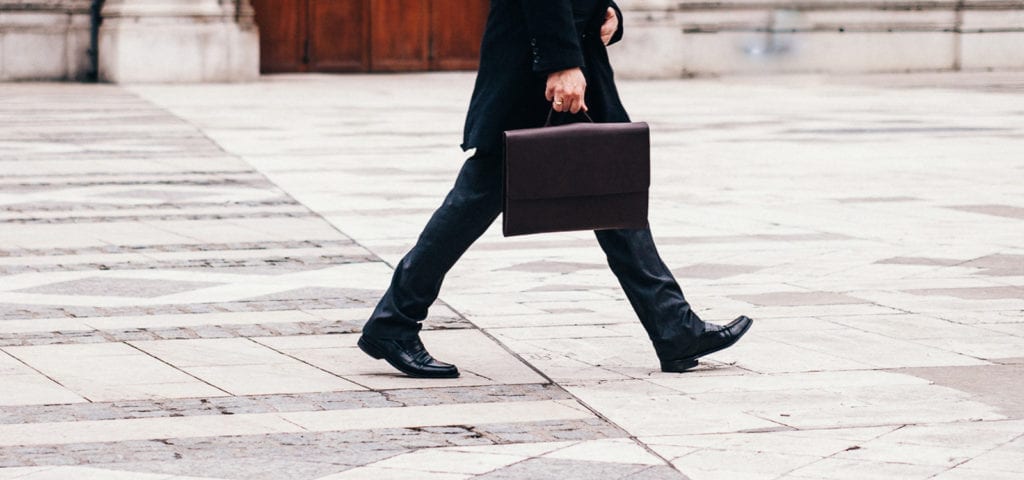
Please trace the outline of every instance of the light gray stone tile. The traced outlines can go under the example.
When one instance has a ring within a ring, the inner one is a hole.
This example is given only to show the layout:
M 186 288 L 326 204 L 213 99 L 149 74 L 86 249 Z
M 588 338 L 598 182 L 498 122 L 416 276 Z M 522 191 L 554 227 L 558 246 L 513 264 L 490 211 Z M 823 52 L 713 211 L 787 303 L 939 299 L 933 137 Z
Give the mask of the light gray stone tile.
M 542 458 L 552 458 L 630 464 L 653 465 L 664 465 L 664 460 L 653 455 L 639 445 L 635 440 L 627 439 L 611 439 L 593 440 L 558 449 L 552 452 L 544 454 Z
M 648 466 L 574 460 L 542 458 L 534 458 L 476 477 L 488 480 L 529 478 L 540 480 L 582 480 L 592 478 L 627 478 L 632 474 L 636 474 L 648 468 Z M 684 479 L 682 475 L 673 471 L 671 476 L 662 477 L 668 479 Z
M 833 480 L 848 479 L 889 479 L 893 478 L 912 479 L 924 479 L 931 478 L 947 469 L 947 467 L 931 465 L 917 465 L 905 463 L 893 463 L 827 458 L 792 471 L 785 478 L 812 478 Z
M 225 393 L 187 374 L 122 343 L 103 343 L 92 345 L 54 345 L 4 348 L 7 352 L 55 380 L 68 389 L 92 401 L 120 400 L 150 398 L 172 398 L 225 395 Z
M 30 374 L 10 375 L 0 375 L 0 383 L 4 384 L 4 389 L 0 393 L 0 406 L 17 405 L 31 405 L 64 404 L 86 402 L 87 400 L 40 374 L 34 372 Z
M 524 460 L 529 457 L 522 456 L 476 452 L 468 452 L 444 449 L 425 449 L 399 455 L 370 465 L 384 468 L 427 472 L 450 473 L 476 475 L 483 474 Z
M 821 457 L 807 455 L 800 452 L 785 453 L 755 452 L 746 452 L 739 454 L 733 451 L 704 449 L 672 460 L 672 465 L 693 480 L 738 478 L 751 479 L 774 479 L 791 471 L 819 461 Z

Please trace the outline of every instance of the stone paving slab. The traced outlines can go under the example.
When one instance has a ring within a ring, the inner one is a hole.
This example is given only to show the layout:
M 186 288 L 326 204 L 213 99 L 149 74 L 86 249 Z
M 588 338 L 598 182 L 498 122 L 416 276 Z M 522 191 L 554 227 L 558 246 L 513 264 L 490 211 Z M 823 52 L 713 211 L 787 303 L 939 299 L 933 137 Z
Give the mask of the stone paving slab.
M 1024 310 L 1015 260 L 1024 231 L 1017 215 L 1024 149 L 1023 99 L 1015 89 L 978 88 L 978 77 L 928 77 L 931 88 L 890 88 L 884 83 L 905 84 L 904 76 L 833 80 L 808 77 L 713 81 L 624 83 L 621 88 L 635 118 L 651 122 L 655 147 L 651 221 L 662 252 L 702 315 L 722 321 L 744 312 L 760 320 L 751 337 L 684 378 L 656 373 L 651 352 L 590 234 L 575 233 L 502 240 L 496 228 L 488 232 L 448 277 L 441 298 L 557 382 L 633 434 L 654 434 L 763 431 L 802 432 L 788 452 L 762 453 L 731 471 L 720 468 L 727 457 L 678 445 L 685 462 L 666 456 L 690 478 L 844 478 L 953 476 L 958 466 L 929 464 L 928 453 L 899 448 L 893 457 L 834 457 L 840 450 L 801 454 L 829 432 L 879 427 L 882 436 L 907 424 L 933 426 L 937 432 L 954 425 L 995 423 L 1020 416 L 1004 402 L 988 401 L 983 391 L 957 378 L 971 378 L 993 390 L 1015 378 L 995 378 L 982 372 L 1023 350 L 1016 329 Z M 279 142 L 254 142 L 232 127 L 245 124 L 251 107 L 239 103 L 247 88 L 189 88 L 185 97 L 179 87 L 140 87 L 133 90 L 199 125 L 227 149 L 264 171 L 276 184 L 390 262 L 398 261 L 449 184 L 463 156 L 444 140 L 458 136 L 463 102 L 473 76 L 452 74 L 397 77 L 326 77 L 303 85 L 303 95 L 319 91 L 315 105 L 288 88 L 276 89 L 281 102 L 303 106 L 302 113 L 268 122 Z M 310 119 L 335 104 L 359 110 L 353 135 L 340 137 Z M 354 91 L 371 78 L 380 93 L 352 98 L 334 92 Z M 386 154 L 373 150 L 383 127 L 396 132 Z M 379 102 L 408 104 L 411 115 L 395 119 Z M 225 108 L 209 116 L 198 106 L 210 101 Z M 405 132 L 421 132 L 420 143 L 409 142 Z M 302 154 L 312 163 L 297 165 L 289 159 Z M 870 438 L 858 438 L 841 448 L 855 448 Z M 420 89 L 403 90 L 404 82 L 415 82 Z M 935 377 L 949 368 L 948 382 Z
M 20 84 L 5 86 L 0 101 L 0 325 L 0 478 L 152 478 L 309 479 L 327 476 L 404 453 L 451 446 L 567 442 L 626 437 L 623 431 L 586 408 L 444 304 L 432 311 L 424 337 L 448 345 L 440 351 L 483 362 L 466 368 L 464 377 L 442 385 L 400 376 L 384 363 L 356 353 L 355 338 L 391 273 L 388 264 L 183 120 L 117 86 Z M 596 472 L 605 463 L 580 461 Z
M 448 188 L 465 155 L 456 148 L 472 74 L 270 76 L 252 84 L 120 86 L 10 84 L 0 108 L 0 304 L 0 376 L 19 389 L 0 391 L 0 453 L 0 478 L 94 475 L 100 478 L 465 478 L 887 478 L 1016 478 L 1024 468 L 1020 362 L 1024 348 L 1024 283 L 1020 188 L 1024 180 L 1024 99 L 1012 74 L 759 78 L 621 83 L 631 115 L 652 125 L 654 175 L 651 222 L 661 252 L 703 318 L 724 322 L 743 312 L 758 320 L 749 337 L 684 375 L 660 373 L 650 346 L 589 231 L 505 239 L 492 227 L 450 274 L 423 333 L 429 348 L 467 373 L 459 380 L 434 382 L 404 378 L 353 349 L 355 336 L 390 274 Z M 148 371 L 186 380 L 144 383 Z M 79 437 L 62 440 L 49 431 L 55 425 Z M 138 368 L 114 364 L 122 357 L 141 358 Z

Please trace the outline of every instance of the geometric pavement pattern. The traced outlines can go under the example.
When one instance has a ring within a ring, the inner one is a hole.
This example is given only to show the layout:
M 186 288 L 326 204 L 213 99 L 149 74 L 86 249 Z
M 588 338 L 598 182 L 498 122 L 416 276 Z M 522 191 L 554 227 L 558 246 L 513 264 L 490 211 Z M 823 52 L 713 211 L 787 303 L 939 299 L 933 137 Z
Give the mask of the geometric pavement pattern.
M 0 223 L 0 378 L 0 478 L 808 478 L 1017 478 L 1024 455 L 1024 249 L 1024 208 L 1018 186 L 1024 173 L 1024 80 L 1014 75 L 871 77 L 850 83 L 796 78 L 777 85 L 746 81 L 621 82 L 633 117 L 652 123 L 654 168 L 651 223 L 661 252 L 703 318 L 721 322 L 743 312 L 758 320 L 750 336 L 685 375 L 664 375 L 589 232 L 503 239 L 493 227 L 454 269 L 425 325 L 424 340 L 436 356 L 460 364 L 462 378 L 429 382 L 403 377 L 356 351 L 358 329 L 460 165 L 456 144 L 472 74 L 269 77 L 253 84 L 123 87 L 96 85 L 13 84 L 0 93 Z
M 1 94 L 4 126 L 0 139 L 0 216 L 4 234 L 0 242 L 0 372 L 0 478 L 302 478 L 393 478 L 425 467 L 424 477 L 459 478 L 485 474 L 491 478 L 561 472 L 561 479 L 599 472 L 617 478 L 682 478 L 680 473 L 476 330 L 462 316 L 442 304 L 432 312 L 423 336 L 447 343 L 439 352 L 468 344 L 447 356 L 477 362 L 458 379 L 439 384 L 406 379 L 355 350 L 355 338 L 390 273 L 388 265 L 182 120 L 118 87 L 94 85 L 12 85 Z M 451 461 L 462 470 L 447 474 L 430 470 Z M 606 458 L 595 458 L 594 451 L 618 452 Z

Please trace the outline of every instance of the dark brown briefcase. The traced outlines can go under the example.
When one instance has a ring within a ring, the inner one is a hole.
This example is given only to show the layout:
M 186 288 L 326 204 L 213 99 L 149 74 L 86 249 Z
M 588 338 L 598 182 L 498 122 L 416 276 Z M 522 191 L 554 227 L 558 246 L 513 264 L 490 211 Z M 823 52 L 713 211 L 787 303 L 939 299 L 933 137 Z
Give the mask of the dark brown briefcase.
M 648 224 L 648 192 L 650 184 L 650 156 L 649 127 L 646 123 L 576 123 L 565 125 L 505 131 L 503 234 L 509 236 L 548 232 L 633 228 L 646 228 Z

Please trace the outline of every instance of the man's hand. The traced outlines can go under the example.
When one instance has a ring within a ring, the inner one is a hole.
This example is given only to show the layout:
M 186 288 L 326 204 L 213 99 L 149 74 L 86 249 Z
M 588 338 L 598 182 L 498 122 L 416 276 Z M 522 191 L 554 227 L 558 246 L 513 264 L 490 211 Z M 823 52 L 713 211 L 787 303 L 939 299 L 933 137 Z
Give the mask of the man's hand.
M 608 45 L 619 26 L 619 21 L 614 9 L 609 7 L 606 13 L 605 20 L 600 30 L 601 41 L 606 45 Z
M 580 110 L 587 111 L 588 109 L 584 100 L 586 85 L 586 80 L 580 68 L 576 67 L 552 73 L 548 75 L 545 95 L 548 101 L 552 102 L 553 109 L 558 112 L 569 111 L 576 115 Z

